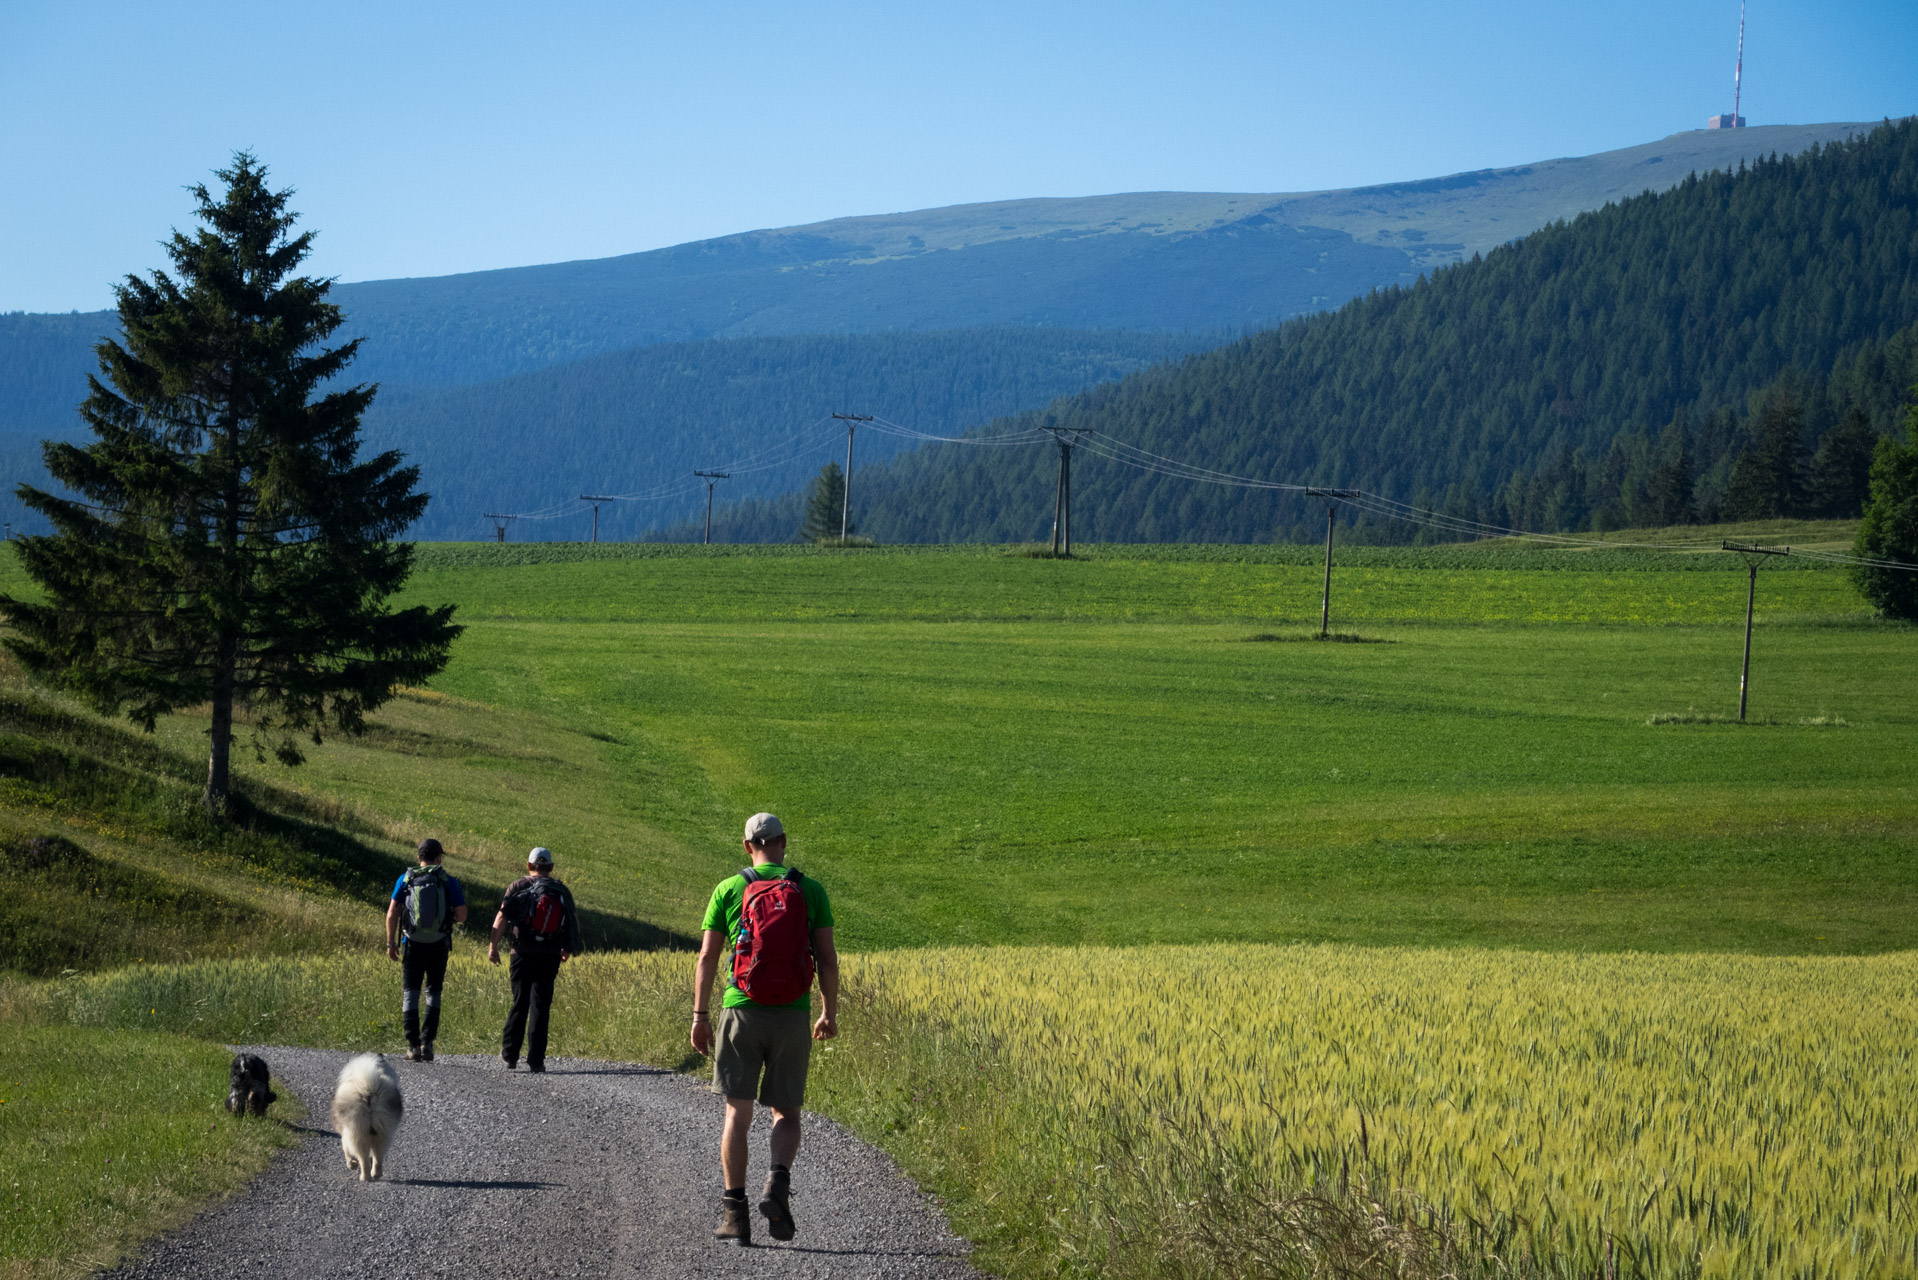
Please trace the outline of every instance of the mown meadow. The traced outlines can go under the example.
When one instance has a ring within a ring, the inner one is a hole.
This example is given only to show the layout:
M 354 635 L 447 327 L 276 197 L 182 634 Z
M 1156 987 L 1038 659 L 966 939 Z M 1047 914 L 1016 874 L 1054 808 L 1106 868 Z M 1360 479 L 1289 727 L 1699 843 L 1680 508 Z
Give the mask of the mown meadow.
M 311 748 L 306 766 L 246 765 L 266 807 L 340 825 L 351 847 L 313 862 L 308 916 L 264 900 L 306 828 L 197 855 L 198 876 L 231 873 L 265 949 L 287 956 L 306 917 L 312 959 L 220 960 L 230 949 L 161 945 L 6 990 L 7 1018 L 23 1025 L 121 1026 L 218 1040 L 390 1045 L 398 1016 L 367 890 L 420 834 L 442 836 L 456 874 L 495 892 L 532 843 L 552 846 L 602 948 L 688 942 L 711 883 L 738 863 L 738 822 L 763 807 L 788 819 L 796 862 L 830 885 L 854 967 L 847 1035 L 823 1061 L 818 1105 L 882 1144 L 946 1200 L 986 1266 L 1007 1275 L 1392 1274 L 1913 1275 L 1910 1156 L 1918 815 L 1918 631 L 1874 621 L 1841 572 L 1799 560 L 1760 574 L 1751 724 L 1733 724 L 1746 575 L 1731 556 L 1638 549 L 1342 548 L 1333 593 L 1334 644 L 1315 642 L 1320 578 L 1315 548 L 1095 548 L 1068 562 L 1001 548 L 853 549 L 509 546 L 424 547 L 409 597 L 458 603 L 467 629 L 444 676 L 388 705 L 367 737 Z M 672 950 L 590 958 L 575 968 L 567 1050 L 691 1066 L 678 1042 L 688 964 Z M 120 814 L 33 750 L 30 724 L 12 738 L 4 818 L 14 840 L 55 834 L 99 862 L 156 875 L 187 832 Z M 449 1047 L 484 1047 L 503 991 L 472 953 L 457 968 Z M 182 715 L 151 746 L 185 784 L 203 725 Z M 1811 528 L 1777 540 L 1837 542 L 1843 531 Z

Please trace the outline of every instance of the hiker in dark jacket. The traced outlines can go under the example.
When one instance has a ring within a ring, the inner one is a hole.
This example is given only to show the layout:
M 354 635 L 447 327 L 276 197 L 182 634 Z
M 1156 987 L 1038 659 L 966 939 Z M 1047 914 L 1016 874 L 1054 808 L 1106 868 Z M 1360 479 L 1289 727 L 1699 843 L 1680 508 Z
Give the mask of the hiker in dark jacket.
M 448 961 L 453 926 L 467 920 L 468 910 L 460 881 L 446 873 L 441 865 L 444 851 L 439 841 L 430 837 L 420 841 L 417 847 L 418 866 L 402 874 L 395 885 L 386 916 L 386 943 L 388 958 L 401 962 L 403 981 L 402 1011 L 408 1061 L 432 1061 L 441 1010 L 441 994 Z M 421 1016 L 423 986 L 424 1024 Z
M 488 959 L 496 966 L 500 961 L 500 940 L 510 926 L 512 933 L 512 954 L 509 971 L 514 1001 L 503 1030 L 500 1059 L 510 1071 L 517 1066 L 524 1034 L 528 1070 L 544 1072 L 554 983 L 561 964 L 581 949 L 577 910 L 569 890 L 551 874 L 553 857 L 545 847 L 536 847 L 528 854 L 527 875 L 508 887 L 494 921 Z

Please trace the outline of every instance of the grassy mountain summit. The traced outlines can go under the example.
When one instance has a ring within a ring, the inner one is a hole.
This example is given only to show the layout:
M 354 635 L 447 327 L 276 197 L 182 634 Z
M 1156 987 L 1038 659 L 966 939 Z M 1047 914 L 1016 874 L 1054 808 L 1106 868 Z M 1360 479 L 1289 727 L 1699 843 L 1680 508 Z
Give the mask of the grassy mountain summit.
M 1344 301 L 1612 201 L 1674 185 L 1691 172 L 1719 169 L 1844 138 L 1870 126 L 1835 123 L 1680 133 L 1651 144 L 1587 156 L 1342 191 L 1268 194 L 1154 192 L 980 203 L 750 232 L 618 257 L 423 278 L 341 284 L 335 290 L 354 330 L 370 339 L 360 361 L 366 377 L 387 382 L 470 383 L 649 343 L 735 336 L 1018 325 L 1198 330 L 1266 324 Z M 55 345 L 83 350 L 108 320 L 96 317 L 0 315 L 0 429 L 45 429 L 20 417 L 23 391 Z
M 403 381 L 468 381 L 623 347 L 713 337 L 1013 325 L 1193 330 L 1265 325 L 1337 304 L 1611 201 L 1676 184 L 1689 172 L 1719 169 L 1845 137 L 1868 126 L 1835 124 L 1679 134 L 1649 147 L 1345 192 L 1291 194 L 1145 193 L 980 204 L 758 231 L 622 257 L 416 280 L 341 286 L 340 300 L 370 340 L 364 357 L 372 376 Z

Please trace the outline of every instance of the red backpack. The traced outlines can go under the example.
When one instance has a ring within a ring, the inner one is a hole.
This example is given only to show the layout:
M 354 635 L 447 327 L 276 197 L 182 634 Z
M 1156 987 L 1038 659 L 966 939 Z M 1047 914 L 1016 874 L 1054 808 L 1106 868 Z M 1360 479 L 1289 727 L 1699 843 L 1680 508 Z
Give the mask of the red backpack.
M 764 1006 L 789 1006 L 808 994 L 816 971 L 810 943 L 809 910 L 797 869 L 787 869 L 783 877 L 766 877 L 749 866 L 740 873 L 746 882 L 739 929 L 733 941 L 732 984 L 755 1003 Z

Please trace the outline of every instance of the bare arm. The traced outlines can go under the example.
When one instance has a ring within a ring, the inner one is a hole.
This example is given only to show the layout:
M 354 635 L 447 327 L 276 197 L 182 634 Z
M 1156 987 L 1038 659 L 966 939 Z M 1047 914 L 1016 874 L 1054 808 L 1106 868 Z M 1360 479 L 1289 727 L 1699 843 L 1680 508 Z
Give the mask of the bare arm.
M 489 945 L 488 958 L 491 963 L 498 965 L 500 943 L 507 924 L 503 909 L 497 912 L 491 927 L 491 937 Z
M 824 1008 L 815 1025 L 813 1034 L 815 1039 L 830 1039 L 837 1035 L 836 1017 L 839 995 L 839 964 L 832 928 L 812 929 L 811 938 Z
M 397 899 L 392 899 L 385 917 L 386 929 L 386 947 L 389 958 L 398 959 L 398 933 L 402 916 L 401 902 Z
M 703 1054 L 709 1052 L 713 1041 L 713 1029 L 711 995 L 726 937 L 721 931 L 708 929 L 703 932 L 701 948 L 697 960 L 693 996 L 694 1015 L 689 1041 L 696 1051 Z
M 453 921 L 457 924 L 463 924 L 468 918 L 468 908 L 466 904 L 462 903 L 453 909 Z

